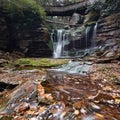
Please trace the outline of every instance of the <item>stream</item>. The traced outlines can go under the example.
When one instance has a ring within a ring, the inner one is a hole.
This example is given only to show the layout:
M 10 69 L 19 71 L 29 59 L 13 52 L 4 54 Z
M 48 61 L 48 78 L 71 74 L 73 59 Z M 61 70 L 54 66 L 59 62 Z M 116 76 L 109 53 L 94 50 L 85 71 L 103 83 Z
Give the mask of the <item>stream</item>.
M 115 64 L 109 65 L 110 69 L 105 69 L 104 74 L 98 70 L 99 66 L 94 63 L 87 61 L 75 61 L 69 60 L 68 63 L 61 65 L 62 66 L 46 69 L 45 71 L 37 69 L 33 70 L 13 70 L 8 72 L 4 72 L 0 74 L 0 79 L 4 81 L 6 80 L 5 86 L 0 93 L 2 105 L 2 110 L 0 113 L 0 119 L 17 120 L 21 119 L 24 120 L 102 120 L 106 119 L 113 120 L 111 119 L 120 120 L 120 106 L 119 108 L 120 102 L 120 86 L 104 80 L 109 78 L 107 75 L 102 81 L 99 77 L 109 73 L 107 72 L 117 72 L 120 68 Z

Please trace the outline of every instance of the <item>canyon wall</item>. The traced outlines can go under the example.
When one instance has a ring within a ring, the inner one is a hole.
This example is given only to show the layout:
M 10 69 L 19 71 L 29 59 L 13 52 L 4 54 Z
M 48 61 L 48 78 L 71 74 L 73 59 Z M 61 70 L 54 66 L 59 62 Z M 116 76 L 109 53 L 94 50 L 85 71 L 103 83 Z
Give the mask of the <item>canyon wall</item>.
M 107 57 L 113 56 L 116 57 L 120 56 L 120 13 L 118 12 L 116 13 L 114 13 L 108 16 L 102 17 L 101 16 L 99 20 L 98 21 L 98 25 L 97 36 L 96 41 L 97 39 L 97 44 L 98 46 L 102 46 L 102 51 L 100 52 L 102 52 L 106 51 L 104 55 Z

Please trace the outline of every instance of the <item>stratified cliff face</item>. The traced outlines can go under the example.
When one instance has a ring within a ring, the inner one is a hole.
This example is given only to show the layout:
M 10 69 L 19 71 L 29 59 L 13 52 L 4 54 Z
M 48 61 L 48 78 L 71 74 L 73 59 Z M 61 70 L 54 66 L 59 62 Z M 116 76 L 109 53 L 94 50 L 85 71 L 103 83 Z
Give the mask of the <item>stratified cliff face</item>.
M 19 51 L 25 54 L 30 57 L 43 57 L 41 56 L 47 57 L 52 56 L 52 53 L 48 45 L 50 39 L 49 34 L 47 29 L 40 26 L 42 25 L 38 24 L 28 25 L 26 27 L 22 26 L 22 24 L 21 23 L 17 23 L 13 22 L 10 28 L 6 22 L 5 18 L 1 16 L 0 19 L 0 50 L 12 52 L 13 51 Z
M 119 41 L 120 37 L 120 13 L 115 13 L 117 14 L 113 14 L 107 17 L 101 18 L 100 17 L 99 24 L 98 33 L 98 37 L 97 37 L 99 41 L 103 42 L 108 40 L 112 40 Z
M 71 36 L 69 39 L 71 40 L 68 46 L 66 47 L 71 47 L 68 49 L 72 49 L 74 44 L 74 48 L 78 50 L 76 51 L 80 51 L 82 49 L 86 49 L 86 46 L 89 50 L 90 47 L 92 47 L 92 42 L 94 41 L 95 47 L 95 53 L 98 57 L 103 58 L 108 58 L 119 59 L 120 57 L 120 14 L 119 10 L 111 12 L 109 15 L 95 14 L 93 12 L 95 11 L 91 11 L 86 15 L 84 17 L 83 25 L 82 23 L 80 26 L 79 25 L 79 23 L 76 28 L 74 26 L 74 32 L 71 28 L 70 31 L 71 35 L 74 35 L 73 37 Z M 96 38 L 93 38 L 93 33 L 94 35 L 95 29 L 94 30 L 96 22 L 97 24 L 97 29 Z M 86 50 L 82 51 L 85 52 L 85 51 Z M 87 53 L 90 54 L 92 53 Z M 97 15 L 97 17 L 95 16 Z M 87 41 L 86 40 L 87 37 Z M 91 39 L 95 39 L 93 40 Z M 86 44 L 87 42 L 87 45 Z
M 106 54 L 109 58 L 111 54 L 111 58 L 114 53 L 114 57 L 120 56 L 120 13 L 118 12 L 119 13 L 115 13 L 110 15 L 106 17 L 101 17 L 98 22 L 99 26 L 97 32 L 97 42 L 98 46 L 102 46 L 103 47 L 103 51 L 109 51 L 108 53 L 106 52 Z

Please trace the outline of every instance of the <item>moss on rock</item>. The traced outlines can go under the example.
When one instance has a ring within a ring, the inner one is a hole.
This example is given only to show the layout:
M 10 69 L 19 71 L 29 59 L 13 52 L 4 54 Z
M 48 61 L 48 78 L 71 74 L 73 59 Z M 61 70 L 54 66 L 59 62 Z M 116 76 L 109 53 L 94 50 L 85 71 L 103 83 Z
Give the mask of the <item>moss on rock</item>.
M 16 65 L 22 66 L 23 65 L 27 65 L 28 67 L 28 65 L 32 67 L 53 67 L 67 63 L 69 61 L 66 59 L 51 59 L 45 58 L 37 59 L 33 58 L 35 59 L 31 58 L 21 58 L 23 59 L 19 59 L 16 61 Z

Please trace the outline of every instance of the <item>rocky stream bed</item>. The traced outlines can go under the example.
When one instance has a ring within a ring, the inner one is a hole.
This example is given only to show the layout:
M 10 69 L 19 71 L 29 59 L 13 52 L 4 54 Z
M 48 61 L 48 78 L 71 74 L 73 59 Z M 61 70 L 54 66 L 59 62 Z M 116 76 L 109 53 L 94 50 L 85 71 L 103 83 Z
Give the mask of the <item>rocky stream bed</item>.
M 8 59 L 7 57 L 0 59 L 0 120 L 120 120 L 120 62 L 115 60 L 110 62 L 104 63 L 97 62 L 93 61 L 89 61 L 78 59 L 35 59 L 30 59 L 26 58 L 22 59 L 17 59 L 19 58 L 17 55 L 16 59 Z M 38 61 L 35 63 L 32 61 Z M 61 66 L 59 65 L 64 64 Z

